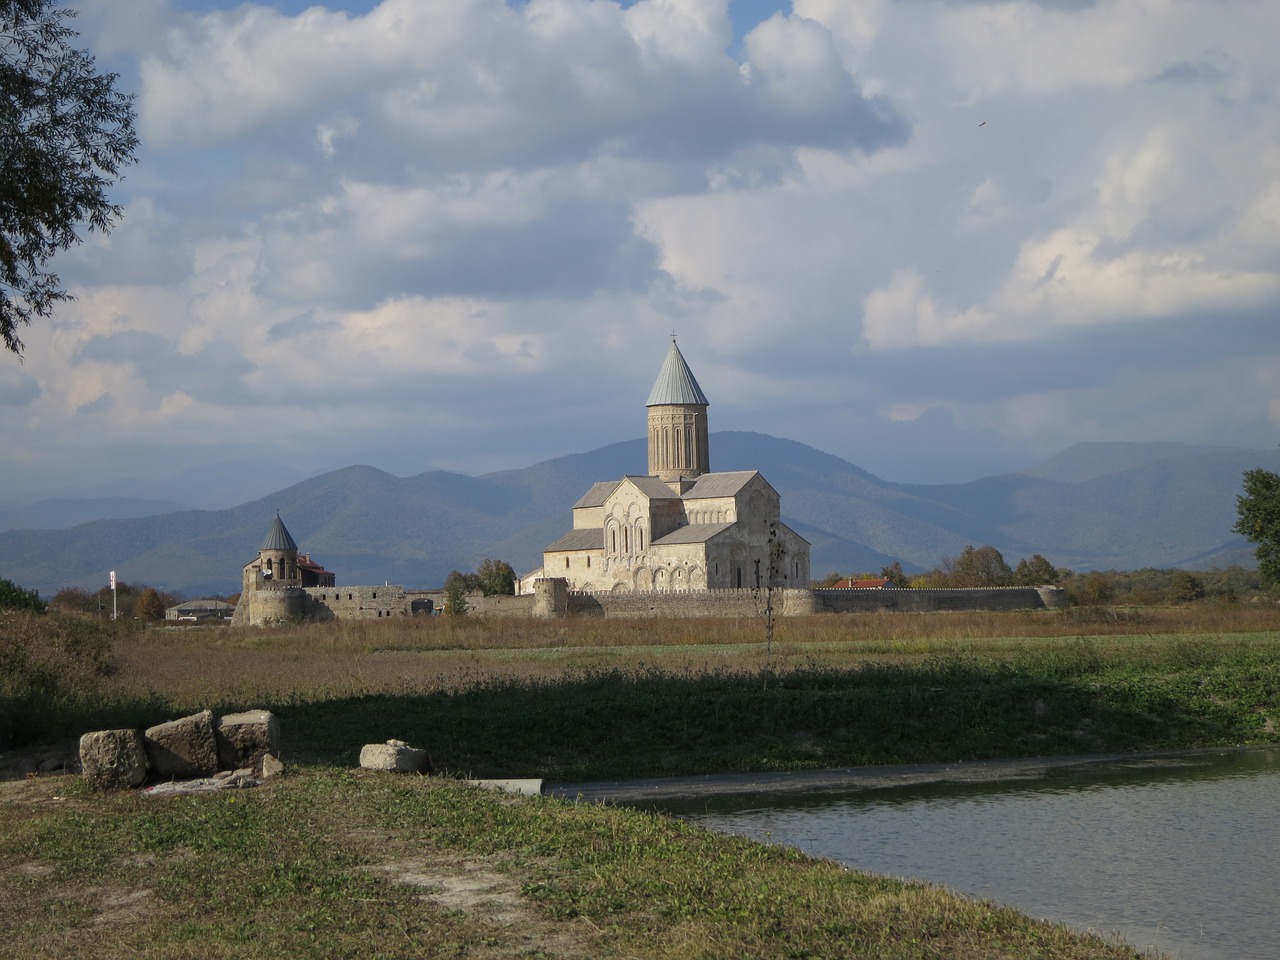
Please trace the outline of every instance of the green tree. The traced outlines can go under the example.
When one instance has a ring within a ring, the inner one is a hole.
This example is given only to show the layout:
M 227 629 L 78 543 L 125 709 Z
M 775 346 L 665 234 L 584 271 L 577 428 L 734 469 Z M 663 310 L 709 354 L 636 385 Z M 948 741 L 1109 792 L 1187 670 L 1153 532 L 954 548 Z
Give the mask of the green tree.
M 68 24 L 76 11 L 58 8 L 49 0 L 0 0 L 0 337 L 8 350 L 21 356 L 23 346 L 16 328 L 30 323 L 32 316 L 48 316 L 57 302 L 69 299 L 57 276 L 46 268 L 53 255 L 79 242 L 78 228 L 108 232 L 123 211 L 106 199 L 106 192 L 133 158 L 138 142 L 134 129 L 133 97 L 114 90 L 117 74 L 96 72 L 93 56 L 70 45 L 78 35 Z
M 496 560 L 485 559 L 476 572 L 480 590 L 486 596 L 514 595 L 516 578 L 514 570 L 508 562 Z
M 449 615 L 461 616 L 465 614 L 468 608 L 467 595 L 475 587 L 471 581 L 472 576 L 453 570 L 447 577 L 444 586 L 446 596 L 445 613 Z
M 1079 580 L 1069 592 L 1069 597 L 1073 602 L 1083 605 L 1102 605 L 1111 602 L 1115 596 L 1115 586 L 1113 576 L 1107 573 L 1096 571 L 1092 571 Z
M 971 545 L 967 545 L 958 557 L 943 560 L 943 569 L 950 587 L 985 587 L 1010 585 L 1012 579 L 1012 572 L 999 550 L 987 544 L 976 548 Z
M 1013 572 L 1012 583 L 1021 586 L 1036 586 L 1056 584 L 1062 579 L 1063 574 L 1044 557 L 1037 553 L 1029 559 L 1021 559 Z
M 887 579 L 894 587 L 905 588 L 910 585 L 910 581 L 903 570 L 899 561 L 895 561 L 890 565 L 881 568 L 880 577 Z
M 1233 530 L 1258 546 L 1255 552 L 1258 562 L 1260 580 L 1265 588 L 1280 585 L 1280 474 L 1259 468 L 1246 471 L 1243 476 L 1244 493 L 1237 497 L 1237 521 Z
M 46 612 L 46 604 L 40 599 L 38 591 L 25 589 L 7 579 L 0 579 L 0 610 L 28 610 L 40 613 Z
M 1200 578 L 1189 572 L 1178 570 L 1173 573 L 1169 594 L 1169 601 L 1176 604 L 1182 604 L 1195 602 L 1204 598 L 1206 593 L 1203 582 Z
M 139 596 L 134 606 L 134 615 L 137 619 L 149 621 L 163 620 L 166 612 L 166 604 L 164 599 L 157 590 L 147 586 Z

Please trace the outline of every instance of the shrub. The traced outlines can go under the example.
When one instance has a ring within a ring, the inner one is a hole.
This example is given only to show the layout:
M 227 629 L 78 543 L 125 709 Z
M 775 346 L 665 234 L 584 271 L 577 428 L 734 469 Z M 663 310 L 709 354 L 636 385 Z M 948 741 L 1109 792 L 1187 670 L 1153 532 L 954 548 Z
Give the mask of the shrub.
M 0 747 L 30 742 L 54 733 L 63 733 L 68 711 L 73 713 L 98 691 L 100 680 L 114 671 L 110 626 L 89 618 L 53 613 L 40 616 L 28 611 L 0 614 Z
M 41 600 L 37 591 L 25 589 L 7 579 L 0 579 L 0 610 L 29 610 L 38 613 L 44 613 L 47 605 Z

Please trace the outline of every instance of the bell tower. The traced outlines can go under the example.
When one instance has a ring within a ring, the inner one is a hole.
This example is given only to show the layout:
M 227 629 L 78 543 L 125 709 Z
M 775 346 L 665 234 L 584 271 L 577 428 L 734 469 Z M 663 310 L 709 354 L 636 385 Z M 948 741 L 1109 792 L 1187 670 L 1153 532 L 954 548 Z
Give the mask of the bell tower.
M 648 473 L 664 481 L 679 495 L 688 490 L 696 478 L 709 471 L 708 402 L 677 346 L 673 334 L 671 346 L 646 404 L 648 415 Z

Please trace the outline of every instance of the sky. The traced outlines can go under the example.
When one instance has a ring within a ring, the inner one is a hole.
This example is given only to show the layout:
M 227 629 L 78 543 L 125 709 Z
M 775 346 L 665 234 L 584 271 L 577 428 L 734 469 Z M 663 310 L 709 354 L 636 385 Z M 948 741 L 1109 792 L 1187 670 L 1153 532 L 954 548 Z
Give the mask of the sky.
M 1274 55 L 1280 8 L 1274 0 L 419 0 L 233 3 L 216 0 L 78 0 L 77 40 L 136 97 L 140 151 L 111 195 L 125 213 L 111 234 L 91 234 L 53 263 L 75 300 L 21 331 L 26 357 L 0 356 L 0 501 L 237 462 L 251 482 L 277 466 L 304 476 L 362 462 L 404 477 L 437 468 L 478 475 L 644 436 L 645 399 L 674 336 L 710 401 L 711 430 L 754 430 L 811 444 L 894 482 L 945 483 L 1025 468 L 1080 441 L 1173 441 L 1271 449 L 1280 435 L 1280 59 Z

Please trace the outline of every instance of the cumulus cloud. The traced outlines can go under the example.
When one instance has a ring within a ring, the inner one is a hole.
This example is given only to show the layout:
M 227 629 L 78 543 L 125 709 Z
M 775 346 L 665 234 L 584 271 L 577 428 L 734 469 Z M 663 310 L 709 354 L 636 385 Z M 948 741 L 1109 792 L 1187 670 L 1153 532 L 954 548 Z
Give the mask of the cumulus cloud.
M 143 154 L 118 191 L 127 216 L 109 237 L 91 236 L 58 263 L 77 300 L 28 335 L 28 362 L 0 383 L 0 397 L 24 411 L 0 424 L 0 444 L 23 451 L 23 471 L 74 469 L 92 459 L 110 471 L 115 449 L 193 450 L 208 439 L 256 451 L 238 429 L 245 417 L 282 428 L 276 453 L 306 467 L 335 465 L 324 442 L 339 429 L 404 464 L 403 431 L 430 429 L 418 466 L 508 467 L 641 434 L 641 403 L 673 329 L 713 400 L 716 428 L 760 429 L 814 443 L 895 479 L 927 479 L 1036 459 L 1078 439 L 1216 439 L 1270 446 L 1278 424 L 1272 384 L 1280 350 L 1271 324 L 1280 296 L 1280 78 L 1269 5 L 1183 0 L 1155 7 L 1140 0 L 863 0 L 731 5 L 727 0 L 333 0 L 316 4 L 227 0 L 82 0 L 85 42 L 138 91 Z

